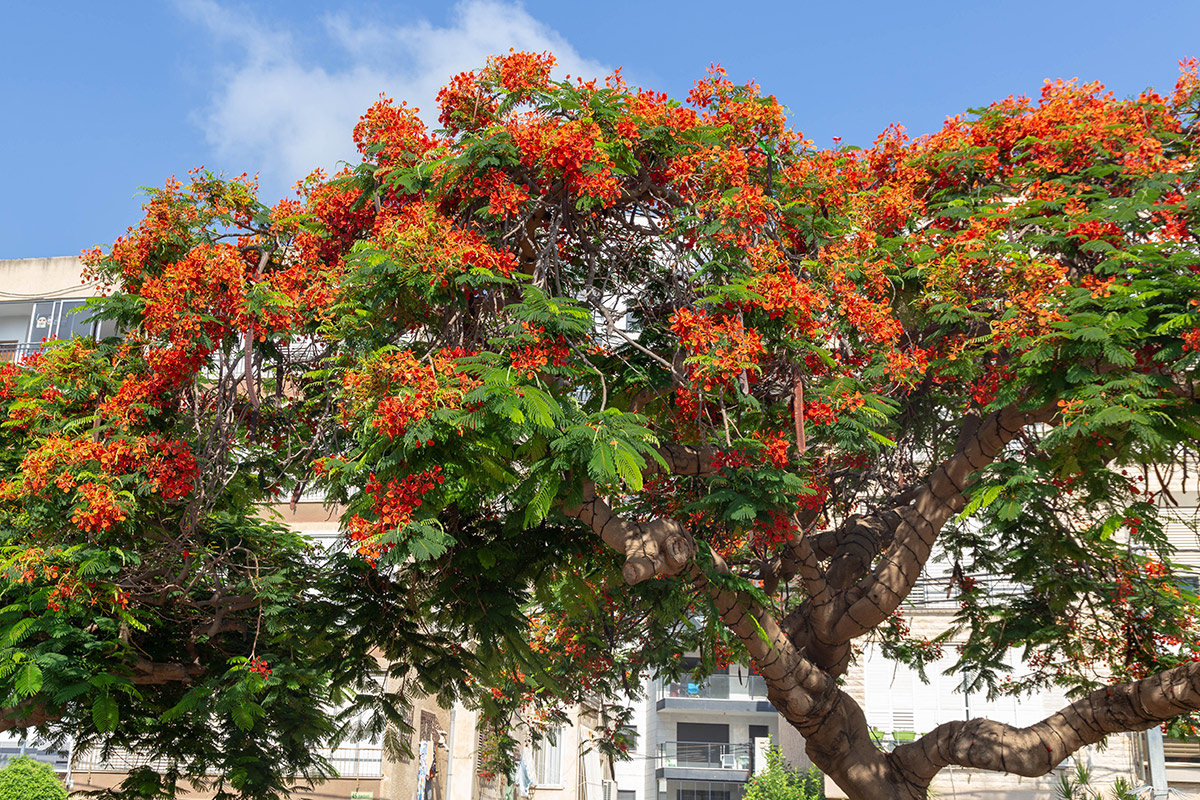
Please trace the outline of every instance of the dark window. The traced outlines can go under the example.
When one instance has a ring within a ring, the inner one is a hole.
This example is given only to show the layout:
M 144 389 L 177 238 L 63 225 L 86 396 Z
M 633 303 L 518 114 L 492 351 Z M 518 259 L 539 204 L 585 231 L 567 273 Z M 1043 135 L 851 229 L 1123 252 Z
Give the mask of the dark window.
M 59 325 L 56 338 L 63 339 L 70 339 L 76 337 L 90 338 L 94 336 L 95 324 L 91 319 L 92 312 L 84 308 L 86 301 L 63 301 L 60 306 L 59 313 Z
M 727 790 L 710 788 L 702 785 L 695 788 L 682 788 L 677 791 L 677 800 L 730 800 L 730 792 Z
M 617 795 L 617 800 L 636 800 L 636 791 L 632 790 L 618 790 Z
M 438 721 L 436 715 L 428 711 L 422 711 L 420 719 L 420 728 L 419 741 L 436 742 L 438 738 Z
M 724 724 L 677 722 L 677 741 L 682 742 L 729 743 L 729 724 Z

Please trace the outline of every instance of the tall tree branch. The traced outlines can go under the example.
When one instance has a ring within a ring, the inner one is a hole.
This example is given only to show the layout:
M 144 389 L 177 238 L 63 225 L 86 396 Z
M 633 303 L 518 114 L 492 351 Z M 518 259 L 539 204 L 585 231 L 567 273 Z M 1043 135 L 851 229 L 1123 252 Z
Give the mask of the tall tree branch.
M 844 591 L 841 601 L 846 609 L 831 631 L 833 642 L 845 643 L 868 632 L 886 619 L 910 593 L 930 555 L 938 534 L 950 517 L 965 507 L 964 491 L 971 476 L 994 461 L 1009 442 L 1028 425 L 1051 420 L 1056 410 L 1052 405 L 1032 412 L 1023 412 L 1014 405 L 988 415 L 980 422 L 967 418 L 954 455 L 938 466 L 916 492 L 912 504 L 889 509 L 875 514 L 894 534 L 884 557 L 872 572 Z M 839 553 L 830 566 L 831 582 L 838 565 Z M 860 562 L 855 558 L 851 575 Z

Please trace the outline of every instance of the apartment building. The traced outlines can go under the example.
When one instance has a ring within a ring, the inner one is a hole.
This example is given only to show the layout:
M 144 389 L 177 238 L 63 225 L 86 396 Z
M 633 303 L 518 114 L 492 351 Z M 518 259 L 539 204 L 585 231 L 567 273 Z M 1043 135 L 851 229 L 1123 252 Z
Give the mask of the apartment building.
M 740 800 L 747 780 L 765 765 L 765 751 L 771 742 L 782 747 L 793 763 L 806 766 L 801 739 L 780 716 L 766 698 L 765 682 L 744 665 L 732 665 L 702 678 L 685 677 L 676 682 L 650 678 L 645 685 L 643 698 L 630 701 L 634 710 L 630 759 L 614 763 L 615 797 L 610 800 Z
M 77 257 L 51 257 L 31 259 L 0 260 L 0 362 L 20 361 L 40 348 L 46 339 L 96 335 L 96 325 L 86 321 L 86 315 L 77 313 L 88 299 L 99 295 L 99 286 L 81 280 L 81 263 Z

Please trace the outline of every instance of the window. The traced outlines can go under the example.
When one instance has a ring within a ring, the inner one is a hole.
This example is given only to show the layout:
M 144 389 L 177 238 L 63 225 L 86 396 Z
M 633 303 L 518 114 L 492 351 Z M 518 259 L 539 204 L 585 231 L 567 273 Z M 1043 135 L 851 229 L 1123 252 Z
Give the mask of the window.
M 623 738 L 630 751 L 636 750 L 638 743 L 638 730 L 636 726 L 630 725 L 622 725 L 618 731 L 618 736 Z
M 1163 743 L 1164 755 L 1164 761 L 1174 763 L 1200 763 L 1200 743 L 1164 737 Z
M 671 784 L 674 788 L 673 797 L 668 796 L 667 800 L 738 800 L 741 796 L 740 785 L 721 782 L 693 781 L 685 781 Z M 660 789 L 660 800 L 662 800 L 662 794 Z
M 729 743 L 730 739 L 729 724 L 677 722 L 676 727 L 677 739 L 681 742 L 714 743 Z
M 534 747 L 534 781 L 537 786 L 560 786 L 562 782 L 561 766 L 562 762 L 562 728 L 558 727 L 548 730 L 546 736 Z
M 94 335 L 96 325 L 90 318 L 91 314 L 84 308 L 86 301 L 82 300 L 57 300 L 35 302 L 31 315 L 28 342 L 39 343 L 44 339 L 68 339 L 78 336 L 90 338 Z

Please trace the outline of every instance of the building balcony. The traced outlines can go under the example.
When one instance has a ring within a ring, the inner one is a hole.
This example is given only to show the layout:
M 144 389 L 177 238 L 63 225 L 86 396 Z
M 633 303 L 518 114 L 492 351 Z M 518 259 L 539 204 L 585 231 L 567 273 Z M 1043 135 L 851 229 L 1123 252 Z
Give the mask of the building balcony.
M 21 364 L 32 355 L 40 351 L 45 343 L 39 342 L 4 341 L 0 340 L 0 364 L 7 363 Z
M 658 744 L 656 762 L 657 777 L 675 780 L 716 780 L 730 782 L 745 782 L 750 775 L 752 747 L 750 743 L 714 743 L 673 741 Z
M 734 711 L 749 712 L 775 712 L 766 697 L 766 683 L 760 676 L 753 675 L 739 676 L 724 674 L 715 674 L 700 682 L 689 680 L 670 683 L 661 682 L 657 684 L 656 704 L 657 710 L 717 711 L 725 714 Z

